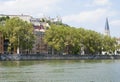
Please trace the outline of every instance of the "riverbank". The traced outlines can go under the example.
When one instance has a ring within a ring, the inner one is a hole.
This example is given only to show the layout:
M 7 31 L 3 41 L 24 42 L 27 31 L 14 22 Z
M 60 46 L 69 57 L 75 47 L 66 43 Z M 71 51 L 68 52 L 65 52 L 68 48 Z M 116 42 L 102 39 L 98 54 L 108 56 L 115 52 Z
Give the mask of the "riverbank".
M 10 55 L 2 54 L 4 55 L 0 55 L 0 59 L 1 61 L 8 60 L 83 60 L 92 59 L 90 60 L 97 59 L 120 59 L 120 55 L 53 55 L 39 54 L 16 54 L 12 55 L 14 54 L 8 54 Z

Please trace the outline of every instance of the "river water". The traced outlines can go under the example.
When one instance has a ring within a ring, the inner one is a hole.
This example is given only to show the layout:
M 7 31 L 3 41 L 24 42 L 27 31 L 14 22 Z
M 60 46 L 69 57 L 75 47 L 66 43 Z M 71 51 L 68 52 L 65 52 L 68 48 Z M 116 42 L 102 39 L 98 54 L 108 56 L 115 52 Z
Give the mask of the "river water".
M 120 60 L 43 60 L 41 61 L 0 61 L 0 82 L 120 82 Z

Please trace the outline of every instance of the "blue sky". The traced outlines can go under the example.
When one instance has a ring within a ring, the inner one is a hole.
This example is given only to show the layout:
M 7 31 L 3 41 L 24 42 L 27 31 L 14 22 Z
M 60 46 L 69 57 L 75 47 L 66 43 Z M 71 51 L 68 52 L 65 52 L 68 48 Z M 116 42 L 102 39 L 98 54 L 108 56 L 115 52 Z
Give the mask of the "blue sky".
M 104 33 L 105 23 L 106 17 L 108 17 L 109 23 L 110 28 L 111 36 L 120 37 L 120 10 L 119 12 L 120 6 L 119 7 L 120 0 L 0 0 L 0 13 L 3 14 L 21 14 L 30 15 L 34 17 L 39 17 L 48 16 L 52 17 L 61 16 L 63 23 L 65 23 L 72 26 L 77 27 L 82 27 L 88 29 L 94 30 L 101 33 Z

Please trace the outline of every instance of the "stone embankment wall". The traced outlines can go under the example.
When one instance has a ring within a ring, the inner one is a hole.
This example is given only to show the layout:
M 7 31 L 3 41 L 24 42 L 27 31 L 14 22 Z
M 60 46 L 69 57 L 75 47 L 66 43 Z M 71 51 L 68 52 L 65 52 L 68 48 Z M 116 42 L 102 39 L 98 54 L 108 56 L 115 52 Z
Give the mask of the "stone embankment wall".
M 15 55 L 11 54 L 7 55 L 5 54 L 1 54 L 0 56 L 0 60 L 53 60 L 57 59 L 61 60 L 59 59 L 64 60 L 78 60 L 93 59 L 120 59 L 120 55 L 54 55 L 40 54 L 13 54 Z

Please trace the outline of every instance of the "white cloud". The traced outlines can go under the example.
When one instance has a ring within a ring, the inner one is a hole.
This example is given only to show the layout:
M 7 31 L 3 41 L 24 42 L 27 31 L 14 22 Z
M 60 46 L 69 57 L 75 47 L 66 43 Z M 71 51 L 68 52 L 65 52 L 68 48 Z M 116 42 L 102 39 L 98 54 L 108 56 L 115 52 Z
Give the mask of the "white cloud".
M 25 13 L 34 15 L 38 14 L 38 15 L 42 13 L 47 13 L 51 12 L 55 9 L 56 5 L 56 3 L 57 3 L 61 0 L 11 0 L 7 1 L 1 1 L 0 3 L 1 7 L 0 5 L 0 11 L 1 13 L 14 14 L 15 13 L 16 14 Z
M 85 7 L 92 7 L 101 6 L 110 7 L 112 3 L 108 0 L 91 0 L 93 1 L 86 4 L 85 3 Z
M 117 20 L 111 20 L 110 23 L 110 27 L 111 35 L 115 37 L 120 37 L 120 31 L 119 33 L 120 29 L 120 19 L 115 19 Z
M 79 27 L 85 27 L 83 28 L 94 30 L 98 32 L 104 32 L 105 21 L 106 17 L 111 18 L 112 16 L 113 18 L 116 12 L 112 11 L 111 11 L 108 9 L 99 8 L 94 10 L 88 11 L 84 11 L 77 14 L 74 14 L 62 17 L 63 21 L 63 23 L 66 23 L 72 26 Z M 109 26 L 114 27 L 112 25 Z
M 83 23 L 87 22 L 91 23 L 92 22 L 96 22 L 100 19 L 102 18 L 100 17 L 105 17 L 107 12 L 107 10 L 105 9 L 98 9 L 90 11 L 85 11 L 78 13 L 80 14 L 76 14 L 65 16 L 63 18 L 63 22 L 74 22 Z
M 119 26 L 120 28 L 120 20 L 113 20 L 109 23 L 113 26 L 117 26 L 118 27 Z
M 109 0 L 94 0 L 93 3 L 95 5 L 106 5 L 110 4 Z

